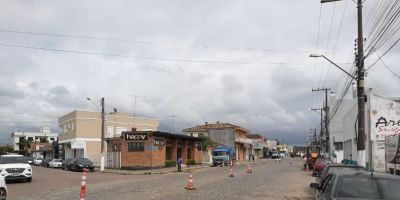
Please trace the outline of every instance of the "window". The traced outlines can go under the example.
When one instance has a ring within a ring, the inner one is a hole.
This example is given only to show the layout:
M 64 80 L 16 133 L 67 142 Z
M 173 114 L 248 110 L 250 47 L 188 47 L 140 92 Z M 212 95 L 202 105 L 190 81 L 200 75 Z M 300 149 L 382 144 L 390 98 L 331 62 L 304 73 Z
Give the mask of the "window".
M 343 143 L 341 142 L 336 142 L 334 143 L 335 147 L 335 150 L 343 150 Z
M 172 160 L 172 148 L 170 147 L 166 147 L 166 160 Z
M 71 130 L 74 130 L 75 128 L 75 123 L 73 122 L 71 122 Z
M 140 151 L 144 151 L 144 143 L 142 142 L 129 142 L 128 145 L 128 151 L 131 152 Z

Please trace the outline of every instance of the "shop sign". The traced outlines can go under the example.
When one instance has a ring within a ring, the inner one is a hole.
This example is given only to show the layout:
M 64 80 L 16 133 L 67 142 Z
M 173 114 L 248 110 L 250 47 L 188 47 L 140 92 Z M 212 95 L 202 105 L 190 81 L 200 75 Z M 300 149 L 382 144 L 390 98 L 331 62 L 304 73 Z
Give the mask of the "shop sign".
M 126 140 L 132 140 L 137 141 L 146 140 L 148 139 L 148 135 L 146 134 L 131 134 L 127 133 L 125 137 Z
M 74 140 L 76 141 L 72 141 L 71 144 L 71 149 L 84 149 L 86 145 L 86 142 L 84 141 Z
M 164 146 L 165 144 L 164 140 L 160 139 L 155 139 L 154 141 L 154 145 L 157 146 Z

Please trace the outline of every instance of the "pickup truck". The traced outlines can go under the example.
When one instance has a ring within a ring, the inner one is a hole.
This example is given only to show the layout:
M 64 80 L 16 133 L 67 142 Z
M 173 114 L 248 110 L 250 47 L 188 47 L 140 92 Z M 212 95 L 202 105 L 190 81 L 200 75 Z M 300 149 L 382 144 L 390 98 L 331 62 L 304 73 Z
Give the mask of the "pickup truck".
M 227 165 L 231 163 L 235 158 L 235 151 L 233 147 L 225 146 L 219 146 L 212 151 L 212 154 L 213 166 L 222 165 Z

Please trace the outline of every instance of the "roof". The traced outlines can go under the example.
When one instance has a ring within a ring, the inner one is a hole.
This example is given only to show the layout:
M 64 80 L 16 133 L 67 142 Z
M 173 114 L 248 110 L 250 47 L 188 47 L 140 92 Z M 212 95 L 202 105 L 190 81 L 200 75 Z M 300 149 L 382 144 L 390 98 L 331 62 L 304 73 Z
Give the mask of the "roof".
M 264 137 L 258 134 L 247 134 L 247 138 L 252 139 L 264 139 Z
M 206 123 L 202 125 L 200 125 L 193 127 L 182 130 L 185 132 L 199 132 L 206 131 L 212 129 L 234 129 L 241 130 L 247 132 L 248 132 L 247 130 L 239 126 L 228 123 L 219 123 L 219 122 L 212 124 Z

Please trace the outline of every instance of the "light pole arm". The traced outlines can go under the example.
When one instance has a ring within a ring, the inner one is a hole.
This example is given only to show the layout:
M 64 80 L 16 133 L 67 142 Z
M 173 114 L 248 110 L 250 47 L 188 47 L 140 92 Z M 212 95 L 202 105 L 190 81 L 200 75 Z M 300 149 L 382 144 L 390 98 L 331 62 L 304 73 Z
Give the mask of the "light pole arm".
M 326 57 L 323 55 L 320 56 L 322 57 L 338 68 L 352 78 L 352 79 L 357 80 L 357 78 L 352 75 L 338 65 L 331 60 Z

